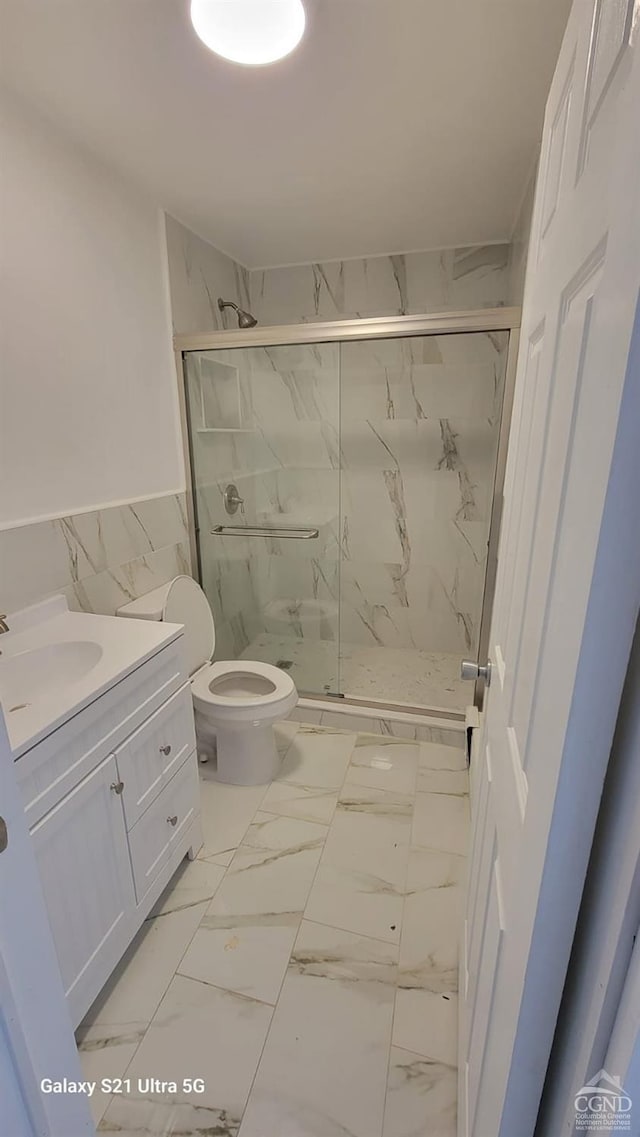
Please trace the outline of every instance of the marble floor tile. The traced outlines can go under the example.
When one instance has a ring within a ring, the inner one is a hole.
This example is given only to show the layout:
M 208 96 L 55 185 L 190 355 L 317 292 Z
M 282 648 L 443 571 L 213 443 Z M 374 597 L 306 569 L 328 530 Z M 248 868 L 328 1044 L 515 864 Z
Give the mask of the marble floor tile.
M 455 1137 L 458 943 L 467 870 L 465 856 L 468 824 L 467 775 L 463 748 L 323 728 L 296 720 L 276 726 L 277 747 L 284 756 L 282 777 L 269 787 L 231 787 L 218 782 L 201 767 L 204 848 L 198 860 L 182 865 L 77 1034 L 82 1066 L 88 1079 L 124 1076 L 135 1080 L 131 1097 L 92 1099 L 93 1116 L 101 1131 L 132 1137 L 360 1137 Z M 171 1080 L 202 1075 L 204 1094 L 156 1093 L 137 1088 L 137 1076 Z
M 418 763 L 419 769 L 459 771 L 466 771 L 468 767 L 465 748 L 464 735 L 462 735 L 460 745 L 454 746 L 431 742 L 420 742 Z
M 103 1037 L 109 1046 L 116 1044 L 119 1032 L 127 1045 L 141 1038 L 156 1011 L 185 951 L 206 911 L 209 902 L 220 882 L 221 867 L 201 862 L 198 868 L 190 872 L 190 864 L 176 880 L 177 907 L 171 908 L 174 902 L 169 888 L 160 900 L 158 915 L 147 920 L 120 962 L 81 1025 L 81 1046 L 91 1043 L 95 1049 Z M 196 903 L 191 902 L 197 885 L 203 900 Z M 189 902 L 185 903 L 188 887 L 181 883 L 187 876 L 189 881 Z
M 416 786 L 417 791 L 435 794 L 445 794 L 455 796 L 463 796 L 469 794 L 469 776 L 466 770 L 444 770 L 438 769 L 434 770 L 421 767 L 418 771 Z
M 394 794 L 389 791 L 345 784 L 329 833 L 319 868 L 307 904 L 306 917 L 318 922 L 394 943 L 398 942 L 402 923 L 404 888 L 409 849 L 412 798 L 408 795 Z
M 114 1097 L 101 1123 L 100 1132 L 117 1133 L 122 1137 L 138 1137 L 143 1134 L 153 1137 L 183 1137 L 187 1134 L 216 1134 L 222 1137 L 237 1137 L 244 1108 L 264 1044 L 273 1009 L 261 1003 L 182 976 L 175 976 L 127 1072 L 132 1082 L 131 1093 L 125 1098 Z M 144 1086 L 147 1078 L 178 1082 L 177 1092 L 152 1092 Z M 189 1092 L 182 1087 L 182 1078 L 201 1078 L 204 1083 L 204 1092 Z
M 454 1066 L 457 1060 L 457 1010 L 458 954 L 463 915 L 463 890 L 466 868 L 464 856 L 412 848 L 409 858 L 401 941 L 393 1039 L 394 1045 L 416 1052 L 434 1061 Z
M 276 1001 L 327 833 L 327 828 L 313 823 L 260 812 L 256 815 L 180 965 L 179 973 L 271 1003 Z
M 304 915 L 310 920 L 394 944 L 399 944 L 403 913 L 403 885 L 395 885 L 372 873 L 356 872 L 322 863 L 318 869 Z
M 292 720 L 285 720 L 275 724 L 273 728 L 274 736 L 278 753 L 283 757 L 289 747 L 295 735 L 300 728 L 300 723 Z
M 344 785 L 325 846 L 322 862 L 357 872 L 371 873 L 398 886 L 404 885 L 410 840 L 413 796 L 365 787 Z
M 355 733 L 328 733 L 319 727 L 303 727 L 296 733 L 284 759 L 277 781 L 329 790 L 338 790 L 342 786 L 351 755 L 357 737 Z
M 354 749 L 347 773 L 346 785 L 359 785 L 393 791 L 411 795 L 415 789 L 418 764 L 419 744 L 394 741 L 391 745 L 387 739 L 383 744 L 364 735 L 364 739 L 359 738 Z
M 112 1098 L 112 1094 L 103 1092 L 100 1088 L 103 1078 L 116 1078 L 123 1077 L 143 1038 L 144 1031 L 133 1029 L 130 1035 L 121 1032 L 121 1028 L 117 1027 L 112 1036 L 106 1027 L 94 1038 L 88 1037 L 82 1042 L 78 1042 L 79 1055 L 83 1078 L 97 1083 L 96 1089 L 89 1102 L 94 1123 L 97 1127 Z
M 269 788 L 260 806 L 261 811 L 275 814 L 330 825 L 338 799 L 338 790 L 328 791 L 320 788 L 297 785 L 284 782 L 274 782 Z
M 393 1032 L 393 1044 L 404 1049 L 424 1054 L 433 1061 L 453 1066 L 457 1064 L 457 1021 L 458 1017 L 457 994 L 436 994 L 431 991 L 398 989 L 396 997 Z
M 456 1137 L 457 1097 L 457 1072 L 455 1067 L 393 1046 L 391 1050 L 383 1132 L 382 1137 Z
M 381 1133 L 383 1116 L 396 969 L 397 948 L 304 921 L 298 937 L 240 1131 L 242 1137 L 373 1137 Z
M 427 853 L 421 850 L 411 853 L 407 880 L 407 892 L 403 919 L 398 982 L 399 989 L 411 991 L 426 990 L 439 995 L 456 993 L 458 984 L 458 946 L 462 928 L 463 900 L 460 882 L 464 869 L 464 859 L 451 854 Z
M 467 859 L 459 854 L 437 852 L 428 848 L 412 847 L 409 852 L 405 892 L 408 897 L 433 890 L 446 889 L 453 887 L 464 887 L 467 873 Z
M 452 852 L 463 856 L 467 853 L 469 822 L 469 805 L 467 796 L 456 796 L 440 793 L 416 793 L 411 839 L 413 845 L 445 852 Z
M 191 861 L 185 859 L 152 910 L 148 919 L 187 909 L 205 902 L 210 903 L 225 874 L 225 867 L 197 859 Z
M 198 856 L 201 860 L 215 858 L 215 863 L 228 865 L 242 840 L 267 790 L 267 786 L 236 786 L 218 782 L 215 778 L 213 769 L 207 763 L 200 766 L 201 817 L 203 830 L 204 844 Z

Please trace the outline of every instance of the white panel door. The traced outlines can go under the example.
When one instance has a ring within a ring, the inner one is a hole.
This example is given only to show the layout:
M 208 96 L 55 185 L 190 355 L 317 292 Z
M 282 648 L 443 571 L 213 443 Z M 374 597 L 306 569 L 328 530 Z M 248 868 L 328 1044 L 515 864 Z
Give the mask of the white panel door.
M 33 828 L 32 837 L 45 895 L 62 977 L 74 1025 L 79 1022 L 118 961 L 129 941 L 131 917 L 136 904 L 121 795 L 112 788 L 119 784 L 116 760 L 110 755 Z
M 88 1137 L 95 1132 L 86 1095 L 46 1094 L 40 1091 L 42 1078 L 82 1080 L 82 1074 L 60 976 L 32 846 L 3 719 L 0 711 L 0 968 L 0 1131 L 4 1137 Z
M 637 502 L 639 434 L 638 380 L 634 326 L 640 271 L 640 63 L 632 0 L 575 0 L 547 105 L 527 275 L 490 651 L 493 673 L 474 753 L 472 853 L 461 984 L 459 1134 L 463 1137 L 531 1137 L 548 1059 L 603 780 L 638 607 L 640 570 L 640 513 Z

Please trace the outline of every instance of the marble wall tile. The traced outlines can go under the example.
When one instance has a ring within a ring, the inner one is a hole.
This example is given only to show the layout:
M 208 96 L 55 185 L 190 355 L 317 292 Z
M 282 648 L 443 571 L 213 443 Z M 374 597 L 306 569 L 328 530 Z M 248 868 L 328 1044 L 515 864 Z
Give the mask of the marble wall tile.
M 450 309 L 498 306 L 505 303 L 509 257 L 509 245 L 494 245 L 329 262 L 255 271 L 250 274 L 251 309 L 262 324 L 281 324 L 427 312 Z
M 227 520 L 221 496 L 231 480 L 245 499 L 245 523 L 315 525 L 321 529 L 319 542 L 216 539 L 215 548 L 202 537 L 204 582 L 219 628 L 217 658 L 249 650 L 254 633 L 331 643 L 339 637 L 348 644 L 453 653 L 477 651 L 507 338 L 505 332 L 345 343 L 296 345 L 203 353 L 189 361 L 195 422 L 202 426 L 204 393 L 217 359 L 226 365 L 237 393 L 240 431 L 194 432 L 194 449 L 201 533 Z M 509 246 L 475 247 L 245 272 L 173 221 L 166 219 L 175 327 L 181 331 L 216 329 L 222 326 L 213 301 L 221 292 L 252 310 L 262 325 L 504 305 L 509 278 Z M 213 412 L 227 422 L 230 404 L 213 392 Z M 237 582 L 225 591 L 222 583 L 233 576 Z
M 117 607 L 170 580 L 174 575 L 191 572 L 185 494 L 176 494 L 0 531 L 0 593 L 9 611 L 23 607 L 56 592 L 64 592 L 71 608 L 112 615 Z
M 234 312 L 228 309 L 221 314 L 216 304 L 219 296 L 232 301 L 245 308 L 250 307 L 248 271 L 166 213 L 165 220 L 171 303 L 174 329 L 177 333 L 200 332 L 234 326 Z

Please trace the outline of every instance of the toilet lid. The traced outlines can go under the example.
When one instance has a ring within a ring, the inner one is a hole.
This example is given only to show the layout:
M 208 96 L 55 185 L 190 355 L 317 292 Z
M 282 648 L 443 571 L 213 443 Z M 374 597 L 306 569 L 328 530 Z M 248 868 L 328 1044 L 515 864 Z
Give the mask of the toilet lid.
M 166 596 L 162 620 L 185 625 L 184 640 L 189 675 L 193 675 L 198 669 L 211 660 L 215 646 L 215 627 L 210 605 L 200 585 L 191 577 L 184 575 L 176 577 L 171 583 Z

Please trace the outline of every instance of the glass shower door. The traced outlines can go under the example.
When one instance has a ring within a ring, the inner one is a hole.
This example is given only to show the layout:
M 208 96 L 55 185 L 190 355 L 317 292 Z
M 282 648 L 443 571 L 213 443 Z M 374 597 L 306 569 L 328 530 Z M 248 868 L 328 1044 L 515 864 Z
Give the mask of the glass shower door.
M 299 691 L 318 694 L 339 693 L 340 499 L 340 344 L 312 344 L 186 352 L 185 379 L 201 582 L 212 608 L 216 626 L 216 659 L 245 658 L 271 663 L 290 673 Z
M 341 346 L 342 559 L 341 570 L 341 679 L 344 696 L 390 702 L 441 711 L 462 713 L 469 700 L 469 686 L 460 680 L 460 661 L 465 657 L 477 659 L 481 623 L 509 335 L 505 330 L 344 342 Z

